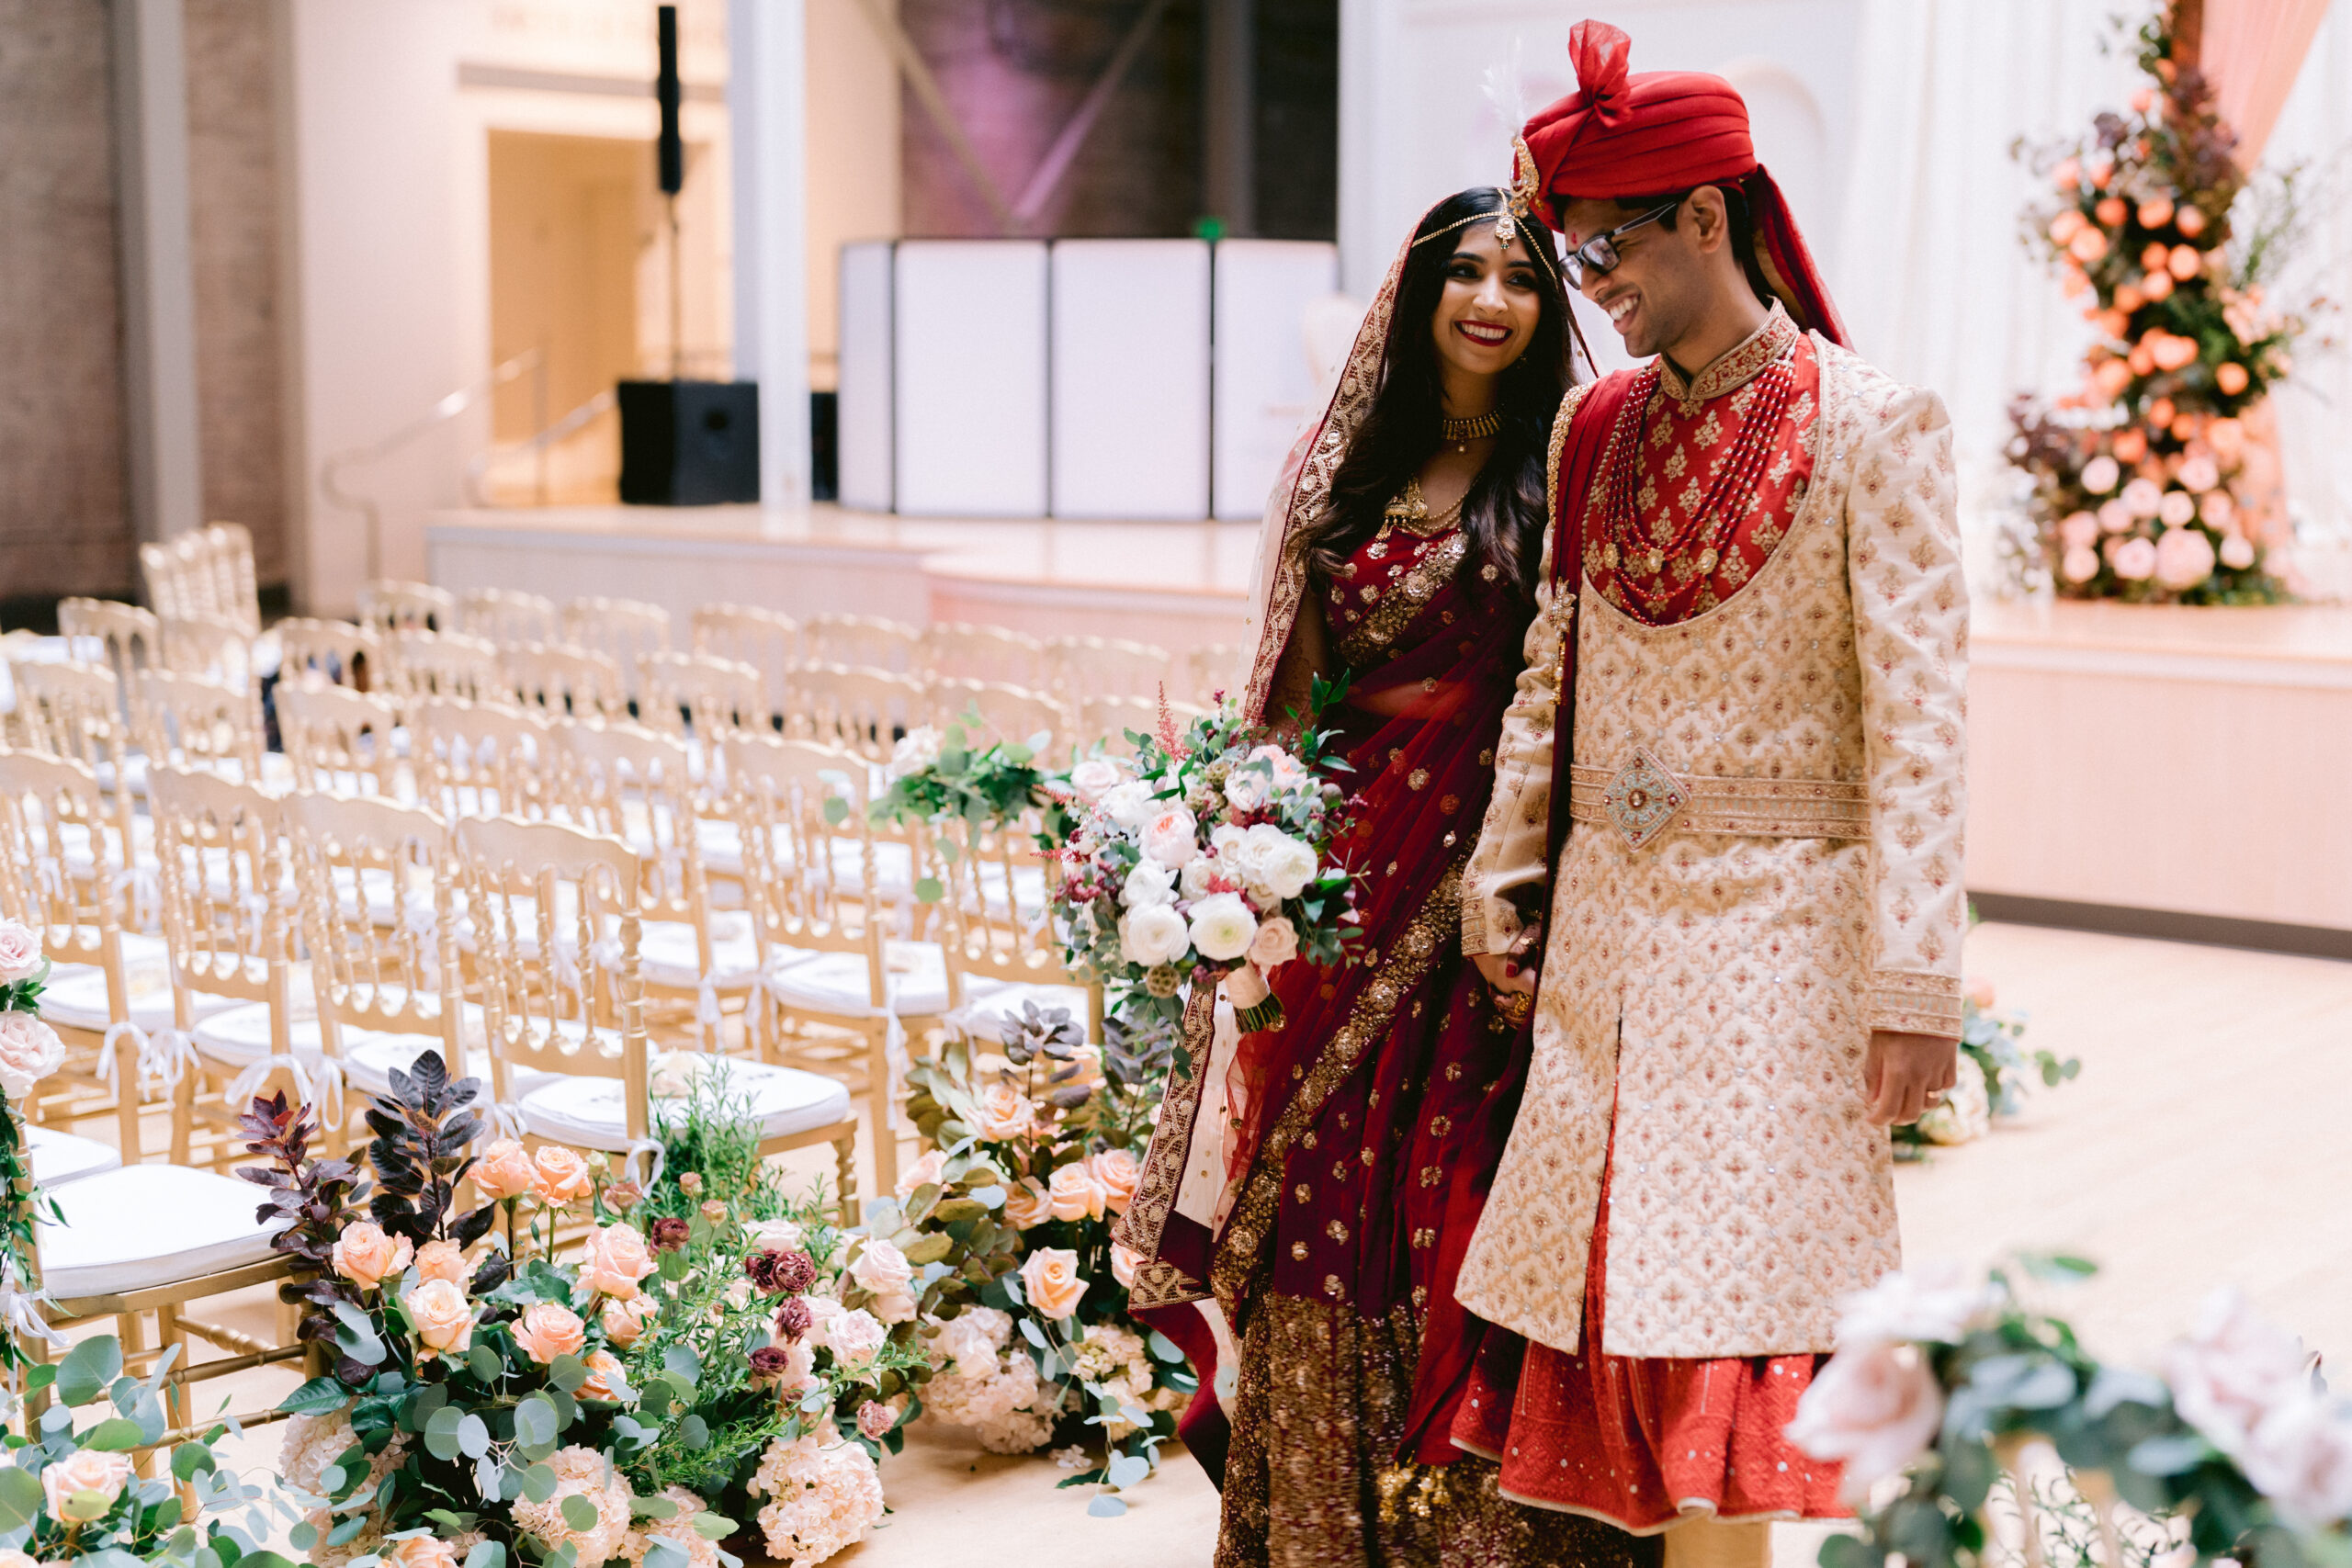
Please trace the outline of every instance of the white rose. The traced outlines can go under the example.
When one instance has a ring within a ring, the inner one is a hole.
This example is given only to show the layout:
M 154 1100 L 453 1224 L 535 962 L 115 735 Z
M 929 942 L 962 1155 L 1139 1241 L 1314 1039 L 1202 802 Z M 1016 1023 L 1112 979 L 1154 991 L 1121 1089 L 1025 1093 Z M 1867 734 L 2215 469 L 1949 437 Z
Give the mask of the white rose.
M 1180 884 L 1182 897 L 1187 901 L 1197 900 L 1215 891 L 1211 885 L 1212 878 L 1227 874 L 1221 863 L 1214 857 L 1201 856 L 1187 863 L 1181 874 Z
M 2066 549 L 2061 563 L 2061 573 L 2067 581 L 2076 583 L 2086 582 L 2096 577 L 2099 570 L 2100 560 L 2097 552 L 2087 547 L 2077 547 Z
M 1133 830 L 1139 827 L 1153 809 L 1154 801 L 1149 787 L 1138 780 L 1126 780 L 1106 790 L 1098 804 L 1101 810 L 1120 827 Z
M 904 1288 L 911 1279 L 911 1266 L 897 1246 L 886 1239 L 869 1238 L 862 1244 L 857 1258 L 850 1267 L 849 1273 L 860 1288 L 877 1295 L 885 1295 Z
M 1278 791 L 1290 791 L 1301 787 L 1311 781 L 1311 775 L 1294 755 L 1276 746 L 1261 745 L 1249 753 L 1249 760 L 1254 761 L 1263 760 L 1271 764 L 1273 787 Z
M 2233 570 L 2244 570 L 2255 563 L 2256 551 L 2251 542 L 2240 535 L 2231 534 L 2224 536 L 2220 547 L 2219 558 L 2222 565 Z
M 1849 1505 L 1861 1506 L 1877 1482 L 1900 1472 L 1928 1449 L 1940 1425 L 1944 1401 L 1929 1363 L 1914 1345 L 1880 1343 L 1838 1351 L 1807 1388 L 1785 1433 L 1791 1441 L 1815 1459 L 1844 1463 L 1841 1495 Z
M 802 1226 L 785 1218 L 751 1222 L 745 1225 L 748 1245 L 752 1251 L 778 1252 L 798 1250 L 804 1246 L 805 1237 Z
M 1259 811 L 1265 806 L 1272 794 L 1272 782 L 1269 773 L 1250 767 L 1234 769 L 1228 775 L 1223 792 L 1226 799 L 1235 811 L 1245 813 Z
M 897 742 L 886 771 L 886 776 L 893 782 L 937 763 L 941 750 L 941 735 L 927 725 L 910 730 Z
M 1992 1116 L 1989 1089 L 1984 1070 L 1973 1056 L 1962 1052 L 1958 1061 L 1955 1084 L 1938 1103 L 1928 1108 L 1916 1124 L 1919 1134 L 1931 1144 L 1957 1146 L 1989 1134 Z
M 2192 588 L 2211 578 L 2218 558 L 2211 540 L 2201 529 L 2178 527 L 2166 530 L 2155 543 L 2154 576 L 2161 585 L 2177 592 Z
M 1261 921 L 1248 952 L 1250 959 L 1261 971 L 1269 970 L 1295 957 L 1298 948 L 1297 933 L 1291 921 L 1285 917 L 1277 915 Z
M 2177 1414 L 2226 1454 L 2242 1455 L 2263 1419 L 2309 1390 L 2303 1347 L 2294 1336 L 2258 1314 L 2236 1290 L 2225 1286 L 2209 1296 L 2195 1332 L 2166 1348 L 2159 1368 L 2171 1388 Z
M 2306 1384 L 2301 1393 L 2269 1412 L 2255 1429 L 2241 1459 L 2247 1479 L 2292 1521 L 2311 1529 L 2324 1529 L 2352 1514 L 2352 1407 Z
M 2105 494 L 2115 487 L 2120 477 L 2120 467 L 2112 457 L 2102 454 L 2092 458 L 2082 470 L 2080 479 L 2085 490 L 2093 494 Z
M 2107 533 L 2119 534 L 2130 531 L 2134 522 L 2132 513 L 2122 501 L 2111 498 L 2098 509 L 2096 516 L 2101 529 Z
M 1257 919 L 1238 894 L 1215 894 L 1192 905 L 1190 933 L 1192 944 L 1206 958 L 1221 962 L 1239 958 L 1249 952 L 1258 930 Z
M 21 1103 L 30 1095 L 36 1084 L 61 1066 L 64 1055 L 62 1044 L 53 1031 L 32 1013 L 12 1010 L 0 1013 L 0 1089 L 9 1100 Z
M 818 1349 L 830 1348 L 833 1328 L 847 1315 L 847 1311 L 834 1296 L 812 1293 L 802 1297 L 811 1312 L 811 1325 L 803 1336 L 803 1342 Z
M 1140 844 L 1144 855 L 1175 871 L 1198 856 L 1197 821 L 1190 810 L 1180 805 L 1166 805 L 1147 817 L 1139 829 Z
M 1102 800 L 1105 794 L 1125 779 L 1125 771 L 1109 757 L 1096 756 L 1082 760 L 1074 766 L 1069 776 L 1071 788 L 1080 801 L 1091 806 Z
M 1993 1303 L 1993 1293 L 1983 1281 L 1972 1282 L 1958 1264 L 1939 1260 L 1886 1275 L 1870 1289 L 1839 1296 L 1834 1342 L 1841 1351 L 1879 1345 L 1922 1341 L 1956 1344 L 1965 1337 L 1969 1325 Z
M 2172 490 L 2165 492 L 2158 505 L 2158 517 L 2166 526 L 2178 527 L 2189 523 L 2196 515 L 2196 500 L 2186 490 Z
M 844 1369 L 856 1371 L 866 1366 L 888 1338 L 888 1330 L 884 1324 L 867 1311 L 858 1309 L 843 1313 L 827 1325 L 827 1347 Z
M 28 978 L 40 971 L 44 960 L 40 937 L 21 920 L 8 919 L 0 920 L 0 985 L 11 985 Z
M 1131 910 L 1120 922 L 1121 954 L 1132 963 L 1149 967 L 1174 962 L 1183 954 L 1191 942 L 1184 919 L 1170 905 L 1156 905 Z
M 1250 880 L 1264 886 L 1276 898 L 1296 897 L 1317 871 L 1317 857 L 1311 846 L 1270 824 L 1260 824 L 1249 829 L 1250 859 L 1257 874 Z
M 2144 519 L 2155 516 L 2161 506 L 2162 490 L 2152 480 L 2143 477 L 2134 479 L 2126 484 L 2119 498 L 2133 516 Z
M 1120 904 L 1129 908 L 1148 908 L 1174 902 L 1178 874 L 1154 860 L 1145 859 L 1130 870 L 1120 896 Z

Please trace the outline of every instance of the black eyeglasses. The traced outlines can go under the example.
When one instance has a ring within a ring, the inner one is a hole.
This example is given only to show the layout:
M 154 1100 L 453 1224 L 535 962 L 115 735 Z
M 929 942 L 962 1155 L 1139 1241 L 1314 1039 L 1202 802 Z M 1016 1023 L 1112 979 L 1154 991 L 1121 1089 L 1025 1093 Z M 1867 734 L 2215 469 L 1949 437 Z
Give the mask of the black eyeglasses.
M 1622 235 L 1661 220 L 1675 211 L 1685 198 L 1679 196 L 1619 226 L 1583 243 L 1563 257 L 1563 267 L 1571 288 L 1582 288 L 1588 269 L 1598 276 L 1615 270 L 1622 259 L 1614 243 Z

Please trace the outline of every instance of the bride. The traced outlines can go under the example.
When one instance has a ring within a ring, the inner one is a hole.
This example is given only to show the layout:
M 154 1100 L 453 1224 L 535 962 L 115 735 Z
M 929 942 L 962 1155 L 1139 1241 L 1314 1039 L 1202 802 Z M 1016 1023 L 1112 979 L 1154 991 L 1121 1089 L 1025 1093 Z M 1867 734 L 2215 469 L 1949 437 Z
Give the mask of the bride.
M 1215 1383 L 1229 1429 L 1217 1564 L 1631 1562 L 1631 1540 L 1577 1517 L 1523 1510 L 1496 1496 L 1492 1467 L 1451 1447 L 1446 1391 L 1461 1388 L 1467 1348 L 1452 1284 L 1516 1106 L 1526 1025 L 1460 954 L 1459 874 L 1487 809 L 1500 718 L 1514 692 L 1546 513 L 1548 437 L 1569 376 L 1567 309 L 1548 233 L 1492 186 L 1442 200 L 1417 225 L 1367 316 L 1328 411 L 1295 450 L 1268 512 L 1253 601 L 1256 653 L 1241 699 L 1253 718 L 1295 729 L 1315 678 L 1351 677 L 1344 702 L 1323 716 L 1350 767 L 1351 826 L 1340 848 L 1357 879 L 1361 962 L 1342 971 L 1285 964 L 1272 981 L 1286 1021 L 1238 1038 L 1228 1011 L 1209 1049 L 1211 998 L 1196 997 L 1186 1032 L 1201 1070 L 1171 1084 L 1138 1193 L 1118 1234 L 1138 1262 L 1131 1299 L 1148 1312 L 1214 1295 L 1238 1343 L 1238 1365 Z M 1215 1472 L 1215 1450 L 1195 1411 L 1185 1435 Z M 1258 988 L 1248 973 L 1228 984 L 1246 1003 Z

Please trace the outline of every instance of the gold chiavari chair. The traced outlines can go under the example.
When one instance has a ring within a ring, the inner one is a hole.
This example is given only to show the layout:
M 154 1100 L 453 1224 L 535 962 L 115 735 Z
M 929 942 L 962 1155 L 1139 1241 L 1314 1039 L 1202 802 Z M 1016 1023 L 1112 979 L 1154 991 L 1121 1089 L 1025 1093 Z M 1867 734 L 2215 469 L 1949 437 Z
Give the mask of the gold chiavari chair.
M 544 717 L 501 705 L 428 697 L 405 708 L 418 801 L 448 822 L 469 817 L 514 816 L 533 818 L 546 814 L 554 786 L 555 757 L 554 728 Z
M 957 623 L 938 623 L 922 631 L 923 674 L 934 681 L 944 679 L 994 682 L 1041 692 L 1050 690 L 1057 670 L 1048 647 L 1039 639 L 1006 628 Z
M 878 1184 L 888 1190 L 897 1181 L 897 1101 L 910 1025 L 925 1029 L 948 1008 L 947 975 L 940 947 L 930 942 L 893 940 L 878 892 L 877 844 L 867 824 L 866 765 L 857 754 L 801 740 L 744 736 L 729 741 L 728 771 L 743 839 L 746 903 L 767 969 L 756 1002 L 755 1035 L 767 1057 L 846 1078 L 869 1102 Z
M 153 771 L 164 765 L 198 769 L 280 793 L 293 784 L 292 771 L 284 756 L 264 750 L 259 697 L 251 691 L 239 691 L 207 676 L 151 670 L 141 676 L 140 743 Z
M 784 719 L 788 712 L 790 673 L 802 660 L 802 624 L 789 616 L 775 611 L 732 604 L 706 605 L 695 611 L 691 622 L 692 651 L 750 664 L 760 672 L 768 716 L 773 722 Z
M 1197 647 L 1185 654 L 1181 663 L 1182 683 L 1171 682 L 1168 695 L 1192 703 L 1204 711 L 1213 705 L 1218 694 L 1238 696 L 1245 681 L 1251 651 L 1237 645 L 1216 644 Z
M 529 592 L 498 589 L 471 590 L 460 596 L 458 607 L 459 629 L 505 648 L 557 642 L 559 636 L 559 616 L 553 601 Z
M 1084 1024 L 1090 1043 L 1102 1040 L 1102 1002 L 1100 989 L 1069 974 L 1055 931 L 1047 892 L 1047 866 L 1037 846 L 1038 822 L 1033 810 L 999 825 L 985 828 L 960 818 L 944 819 L 937 825 L 940 845 L 935 874 L 943 883 L 944 944 L 953 1001 L 946 1024 L 967 1037 L 991 1043 L 1000 1039 L 1001 1020 L 1020 1012 L 1025 1002 L 1065 1009 Z
M 639 716 L 648 726 L 681 734 L 689 728 L 699 744 L 710 746 L 719 736 L 740 730 L 766 729 L 766 697 L 759 670 L 748 664 L 703 654 L 661 653 L 643 656 L 639 661 Z
M 572 600 L 560 612 L 564 642 L 611 658 L 632 683 L 629 694 L 634 701 L 641 695 L 633 683 L 638 680 L 639 658 L 647 654 L 669 651 L 671 645 L 671 616 L 660 606 L 634 600 L 594 596 Z
M 770 1064 L 676 1052 L 657 1065 L 650 1056 L 643 1018 L 633 890 L 642 884 L 639 859 L 620 841 L 560 823 L 477 819 L 458 824 L 455 844 L 467 907 L 477 920 L 492 1077 L 499 1101 L 514 1105 L 529 1145 L 551 1144 L 627 1156 L 655 1150 L 653 1084 L 702 1071 L 721 1071 L 758 1126 L 762 1156 L 820 1144 L 833 1145 L 844 1213 L 854 1194 L 856 1125 L 845 1088 L 827 1077 Z M 519 1079 L 525 1070 L 549 1075 L 534 1086 Z
M 1091 696 L 1156 696 L 1162 687 L 1169 687 L 1170 696 L 1185 697 L 1176 662 L 1163 648 L 1134 640 L 1089 637 L 1064 637 L 1051 639 L 1046 646 L 1054 667 L 1050 685 L 1041 686 L 1072 705 Z
M 211 678 L 241 691 L 258 691 L 259 680 L 254 662 L 254 635 L 232 617 L 214 612 L 161 618 L 163 667 L 174 672 Z
M 876 763 L 888 760 L 897 739 L 931 717 L 932 705 L 923 684 L 914 677 L 878 671 L 827 664 L 804 666 L 795 673 L 796 713 L 804 717 L 804 737 L 824 744 L 849 748 Z
M 162 618 L 218 615 L 233 622 L 249 638 L 260 631 L 256 577 L 250 532 L 239 525 L 216 523 L 165 542 L 141 545 L 139 557 L 149 582 L 149 602 Z
M 59 626 L 71 656 L 84 662 L 102 665 L 114 674 L 122 695 L 135 702 L 138 677 L 147 670 L 163 667 L 161 622 L 153 613 L 138 605 L 84 597 L 61 599 L 57 609 Z M 125 716 L 135 727 L 138 715 L 128 711 Z
M 1072 715 L 1059 700 L 1038 692 L 999 683 L 945 678 L 933 681 L 930 693 L 932 723 L 938 728 L 958 725 L 966 730 L 967 743 L 977 747 L 997 742 L 1029 746 L 1040 760 L 1059 759 L 1075 739 Z M 980 722 L 975 726 L 971 716 L 977 712 Z
M 627 682 L 619 666 L 606 655 L 558 644 L 532 642 L 505 648 L 503 656 L 507 678 L 522 705 L 555 718 L 616 720 L 628 718 Z
M 397 707 L 390 699 L 339 684 L 279 684 L 275 693 L 281 742 L 298 790 L 342 795 L 378 795 L 401 799 L 401 734 Z
M 279 621 L 272 628 L 281 649 L 279 690 L 314 678 L 363 693 L 383 683 L 381 640 L 376 633 L 355 623 L 330 619 L 293 617 Z
M 462 633 L 397 630 L 390 635 L 387 649 L 390 693 L 403 698 L 454 698 L 475 702 L 505 702 L 512 698 L 498 648 L 488 640 Z
M 145 759 L 135 755 L 135 740 L 125 716 L 128 708 L 113 672 L 101 666 L 74 662 L 10 661 L 10 671 L 17 700 L 17 717 L 27 749 L 37 754 L 69 759 L 89 766 L 106 795 L 108 815 L 126 844 L 133 847 L 132 863 L 147 863 L 148 823 L 136 813 L 134 797 L 144 789 Z M 69 863 L 77 852 L 68 843 Z
M 803 627 L 806 656 L 808 662 L 884 671 L 907 676 L 920 676 L 924 665 L 922 633 L 918 626 L 877 617 L 826 614 L 812 617 Z
M 458 604 L 452 592 L 429 584 L 379 579 L 364 585 L 360 591 L 358 607 L 360 622 L 381 637 L 397 631 L 437 630 L 451 631 L 458 629 Z

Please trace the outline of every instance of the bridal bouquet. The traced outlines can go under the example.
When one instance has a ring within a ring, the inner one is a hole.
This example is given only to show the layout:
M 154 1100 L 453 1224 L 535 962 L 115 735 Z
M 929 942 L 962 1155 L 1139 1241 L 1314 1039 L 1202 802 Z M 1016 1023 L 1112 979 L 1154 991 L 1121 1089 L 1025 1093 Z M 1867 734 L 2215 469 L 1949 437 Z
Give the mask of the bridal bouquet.
M 1297 955 L 1327 967 L 1346 962 L 1356 940 L 1350 874 L 1332 855 L 1343 793 L 1330 776 L 1346 766 L 1326 751 L 1315 721 L 1345 690 L 1316 682 L 1311 716 L 1295 746 L 1276 745 L 1228 699 L 1178 734 L 1165 709 L 1156 735 L 1131 734 L 1133 761 L 1098 754 L 1083 760 L 1050 787 L 1069 792 L 1075 818 L 1051 892 L 1069 967 L 1105 984 L 1114 1011 L 1138 1017 L 1182 1018 L 1180 993 L 1196 975 L 1221 976 L 1249 961 L 1261 976 Z M 1281 1021 L 1280 1006 L 1270 997 L 1242 1012 L 1244 1029 L 1270 1029 Z

